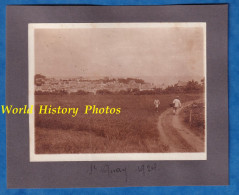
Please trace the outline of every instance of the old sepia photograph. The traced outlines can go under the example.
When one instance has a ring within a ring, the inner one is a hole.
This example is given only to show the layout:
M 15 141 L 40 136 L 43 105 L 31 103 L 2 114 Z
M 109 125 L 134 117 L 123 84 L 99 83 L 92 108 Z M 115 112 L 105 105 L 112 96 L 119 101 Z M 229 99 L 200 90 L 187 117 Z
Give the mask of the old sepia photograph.
M 28 25 L 29 63 L 29 106 L 34 105 L 33 113 L 29 114 L 30 154 L 30 161 L 70 161 L 161 160 L 207 160 L 206 86 L 206 23 L 201 22 L 195 23 L 188 22 L 186 23 L 58 23 L 33 23 Z

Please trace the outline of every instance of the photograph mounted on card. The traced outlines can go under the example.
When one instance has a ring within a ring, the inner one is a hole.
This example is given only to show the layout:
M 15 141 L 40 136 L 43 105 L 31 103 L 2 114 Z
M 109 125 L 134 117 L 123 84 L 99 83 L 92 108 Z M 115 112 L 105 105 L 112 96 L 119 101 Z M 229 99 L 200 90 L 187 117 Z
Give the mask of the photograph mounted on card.
M 170 6 L 7 6 L 6 105 L 13 105 L 13 108 L 29 108 L 29 114 L 6 114 L 7 132 L 7 188 L 64 188 L 97 187 L 148 186 L 222 185 L 228 185 L 228 126 L 227 85 L 228 47 L 227 43 L 228 13 L 228 5 L 174 5 Z
M 30 115 L 30 137 L 31 161 L 42 161 L 61 160 L 65 161 L 78 160 L 192 160 L 206 160 L 206 109 L 205 105 L 206 51 L 206 23 L 86 23 L 78 24 L 29 24 L 29 92 L 29 105 L 35 104 L 35 114 Z
M 30 115 L 30 161 L 71 161 L 108 160 L 112 161 L 123 160 L 206 160 L 206 84 L 206 23 L 146 23 L 61 23 L 29 24 L 29 105 L 35 105 L 35 113 Z

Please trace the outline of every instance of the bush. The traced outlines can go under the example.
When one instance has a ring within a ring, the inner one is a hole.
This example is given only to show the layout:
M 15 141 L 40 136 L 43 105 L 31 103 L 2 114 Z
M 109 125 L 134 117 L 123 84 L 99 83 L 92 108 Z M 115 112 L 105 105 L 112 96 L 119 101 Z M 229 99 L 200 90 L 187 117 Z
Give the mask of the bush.
M 203 103 L 195 103 L 185 108 L 184 109 L 184 122 L 188 124 L 192 129 L 193 130 L 198 134 L 204 134 L 205 124 L 205 108 Z M 191 123 L 190 120 L 190 110 L 191 112 Z
M 70 94 L 81 95 L 87 95 L 91 92 L 89 92 L 82 90 L 78 90 L 77 92 L 73 92 Z
M 114 93 L 108 90 L 104 89 L 102 90 L 97 90 L 96 94 L 104 95 L 113 94 L 114 94 Z

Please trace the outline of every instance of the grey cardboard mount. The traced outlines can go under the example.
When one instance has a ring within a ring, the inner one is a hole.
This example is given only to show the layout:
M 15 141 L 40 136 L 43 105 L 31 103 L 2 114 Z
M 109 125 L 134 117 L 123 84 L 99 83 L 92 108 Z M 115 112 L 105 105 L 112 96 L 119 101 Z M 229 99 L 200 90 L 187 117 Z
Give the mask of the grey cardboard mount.
M 162 6 L 7 6 L 7 38 L 6 42 L 7 46 L 6 85 L 6 105 L 11 105 L 20 106 L 28 104 L 28 23 L 96 23 L 141 22 L 206 22 L 207 26 L 207 160 L 197 161 L 133 161 L 99 162 L 29 162 L 29 122 L 28 115 L 7 115 L 7 184 L 8 188 L 65 188 L 88 187 L 110 187 L 133 186 L 206 185 L 228 185 L 228 86 L 227 81 L 228 53 L 228 7 L 225 3 L 220 5 L 184 5 Z M 117 172 L 113 170 L 122 170 Z

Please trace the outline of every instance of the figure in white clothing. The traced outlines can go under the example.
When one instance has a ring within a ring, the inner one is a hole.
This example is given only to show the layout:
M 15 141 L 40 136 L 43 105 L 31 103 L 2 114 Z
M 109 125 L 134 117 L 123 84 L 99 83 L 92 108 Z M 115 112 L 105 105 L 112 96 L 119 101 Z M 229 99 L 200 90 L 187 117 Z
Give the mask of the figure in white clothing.
M 179 96 L 177 96 L 173 101 L 173 112 L 176 116 L 178 108 L 182 107 L 181 106 L 181 103 L 179 99 Z
M 155 99 L 154 102 L 156 112 L 158 112 L 160 103 L 159 99 Z

